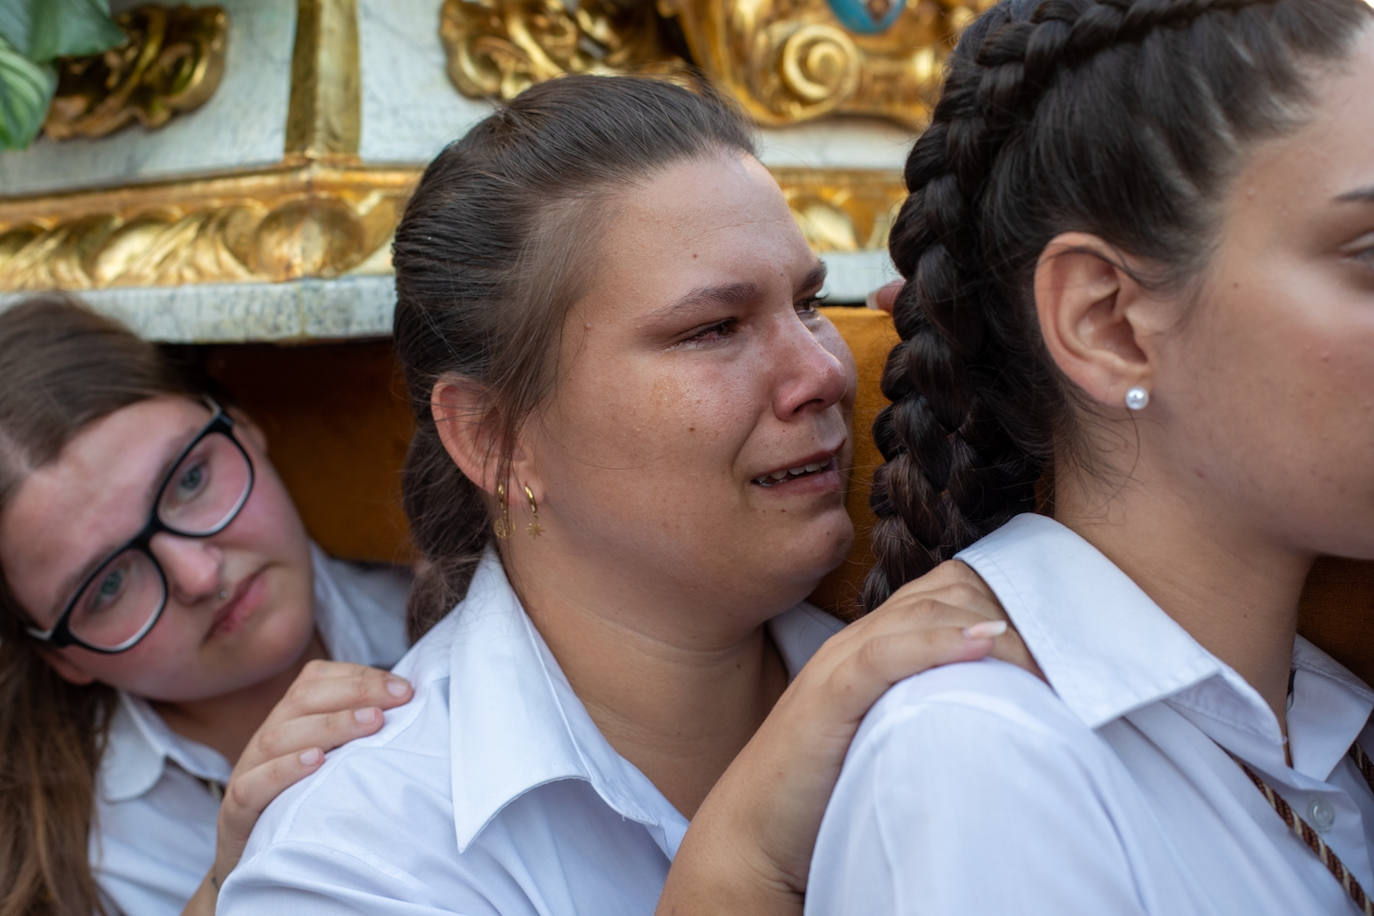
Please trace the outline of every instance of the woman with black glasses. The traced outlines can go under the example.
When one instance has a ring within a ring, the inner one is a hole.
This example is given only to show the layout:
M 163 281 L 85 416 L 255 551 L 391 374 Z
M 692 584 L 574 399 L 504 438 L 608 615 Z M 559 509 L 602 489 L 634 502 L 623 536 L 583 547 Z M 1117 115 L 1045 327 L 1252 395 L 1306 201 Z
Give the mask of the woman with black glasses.
M 410 699 L 410 684 L 366 665 L 390 666 L 404 651 L 403 613 L 410 577 L 393 570 L 364 570 L 327 557 L 311 543 L 283 485 L 266 457 L 263 433 L 244 416 L 203 397 L 156 348 L 117 324 L 63 299 L 45 296 L 0 312 L 0 825 L 0 913 L 212 913 L 218 891 L 263 807 L 284 788 L 318 768 L 328 750 L 381 727 L 384 710 Z

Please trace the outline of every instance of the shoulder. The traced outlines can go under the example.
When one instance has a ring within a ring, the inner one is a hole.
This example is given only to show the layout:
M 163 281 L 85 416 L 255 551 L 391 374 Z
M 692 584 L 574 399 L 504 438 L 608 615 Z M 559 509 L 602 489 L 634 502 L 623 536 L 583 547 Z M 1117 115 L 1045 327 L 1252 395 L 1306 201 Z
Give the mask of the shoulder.
M 1103 740 L 1065 707 L 1043 682 L 1020 669 L 992 660 L 936 668 L 895 685 L 870 711 L 854 740 L 822 823 L 813 859 L 807 912 L 828 912 L 841 901 L 861 903 L 864 911 L 904 911 L 918 904 L 930 913 L 998 912 L 1129 913 L 1139 909 L 1136 881 L 1123 836 L 1139 808 L 1119 800 L 1131 792 L 1118 762 Z M 1092 881 L 1068 883 L 1053 877 L 1067 861 Z
M 1044 682 L 1020 668 L 992 660 L 937 667 L 897 683 L 869 710 L 856 735 L 844 768 L 871 768 L 889 776 L 891 770 L 915 766 L 959 780 L 976 773 L 995 774 L 1017 765 L 1025 776 L 1040 768 L 1062 771 L 1068 766 L 1097 770 L 1115 765 L 1110 748 L 1062 702 Z
M 996 726 L 999 730 L 1019 731 L 1046 736 L 1089 736 L 1093 732 L 1067 708 L 1046 683 L 1021 668 L 994 660 L 987 660 L 936 667 L 898 682 L 881 697 L 865 718 L 858 736 L 899 729 L 904 722 L 915 719 L 949 720 L 950 727 L 959 727 L 963 716 L 979 719 L 980 727 Z
M 292 844 L 317 850 L 331 859 L 354 857 L 384 871 L 414 855 L 419 846 L 453 846 L 450 747 L 448 644 L 438 627 L 412 649 L 394 669 L 413 683 L 416 693 L 408 703 L 387 711 L 383 729 L 330 751 L 320 770 L 283 792 L 267 807 L 254 829 L 241 864 L 269 872 L 280 866 Z

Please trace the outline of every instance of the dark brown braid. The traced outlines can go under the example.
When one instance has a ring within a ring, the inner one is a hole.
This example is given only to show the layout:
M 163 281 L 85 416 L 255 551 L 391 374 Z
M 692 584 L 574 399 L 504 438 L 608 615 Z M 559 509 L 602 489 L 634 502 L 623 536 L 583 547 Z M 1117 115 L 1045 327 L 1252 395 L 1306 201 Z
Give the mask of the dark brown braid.
M 893 403 L 880 414 L 873 433 L 887 463 L 875 476 L 872 503 L 879 518 L 873 539 L 877 562 L 863 596 L 868 607 L 1022 511 L 1035 509 L 1037 483 L 1050 469 L 1057 446 L 1076 445 L 1072 390 L 1057 373 L 1044 349 L 1030 290 L 1038 256 L 1058 233 L 1075 230 L 1091 233 L 1159 270 L 1139 280 L 1157 288 L 1180 287 L 1204 265 L 1215 236 L 1217 204 L 1250 145 L 1301 124 L 1311 103 L 1308 80 L 1317 63 L 1341 59 L 1372 10 L 1359 0 L 1007 0 L 973 23 L 959 40 L 931 126 L 914 146 L 904 172 L 910 193 L 891 232 L 890 253 L 906 281 L 893 315 L 901 338 L 884 371 L 883 391 Z

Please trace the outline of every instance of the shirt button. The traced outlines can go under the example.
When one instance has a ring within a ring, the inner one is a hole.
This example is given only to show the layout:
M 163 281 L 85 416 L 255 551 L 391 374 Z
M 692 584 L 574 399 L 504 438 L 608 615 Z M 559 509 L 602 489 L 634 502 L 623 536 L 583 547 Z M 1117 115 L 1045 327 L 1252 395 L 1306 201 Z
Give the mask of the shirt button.
M 1310 803 L 1308 809 L 1308 822 L 1316 830 L 1322 832 L 1326 831 L 1334 824 L 1335 814 L 1331 805 L 1320 798 L 1314 798 Z

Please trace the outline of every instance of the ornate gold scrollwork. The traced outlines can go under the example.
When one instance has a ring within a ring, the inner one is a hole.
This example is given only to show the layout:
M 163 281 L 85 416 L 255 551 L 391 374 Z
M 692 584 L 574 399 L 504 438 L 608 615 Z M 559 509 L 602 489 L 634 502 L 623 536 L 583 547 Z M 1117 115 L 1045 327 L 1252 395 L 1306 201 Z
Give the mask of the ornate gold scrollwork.
M 159 286 L 201 283 L 269 282 L 389 270 L 385 249 L 420 170 L 347 167 L 313 163 L 238 175 L 120 189 L 73 192 L 37 198 L 0 200 L 0 292 L 60 288 L 76 291 L 129 286 Z M 809 243 L 819 253 L 860 251 L 881 248 L 904 194 L 898 173 L 883 171 L 778 168 L 773 171 Z
M 583 0 L 569 4 L 563 0 L 444 0 L 440 18 L 440 37 L 447 53 L 449 78 L 462 93 L 475 98 L 511 98 L 530 85 L 567 73 L 649 72 L 670 75 L 684 71 L 682 59 L 674 54 L 653 3 L 636 0 Z
M 761 125 L 786 125 L 834 113 L 880 115 L 916 128 L 926 122 L 948 50 L 948 39 L 979 6 L 991 5 L 983 0 L 922 0 L 906 4 L 886 29 L 874 35 L 851 32 L 840 23 L 827 0 L 738 0 L 729 4 L 660 0 L 660 5 L 679 22 L 694 60 L 715 84 L 728 90 Z
M 174 7 L 143 5 L 120 13 L 114 18 L 128 36 L 128 42 L 96 56 L 61 60 L 58 87 L 43 128 L 51 139 L 106 136 L 136 119 L 146 127 L 161 127 L 176 113 L 189 111 L 204 103 L 218 87 L 223 71 L 228 18 L 221 7 Z
M 61 195 L 44 199 L 0 201 L 0 291 L 57 288 L 80 290 L 127 286 L 161 286 L 194 283 L 275 282 L 305 277 L 331 277 L 353 270 L 387 244 L 418 173 L 414 170 L 331 169 L 309 166 L 173 184 Z
M 453 82 L 466 96 L 508 99 L 530 84 L 570 72 L 629 72 L 682 73 L 689 63 L 734 98 L 762 125 L 787 125 L 835 113 L 884 116 L 915 128 L 927 122 L 953 35 L 996 0 L 878 0 L 860 4 L 878 27 L 866 33 L 845 28 L 830 0 L 733 0 L 727 3 L 698 0 L 657 0 L 657 4 L 630 0 L 445 0 L 440 27 Z M 687 47 L 677 50 L 669 36 L 679 32 Z

